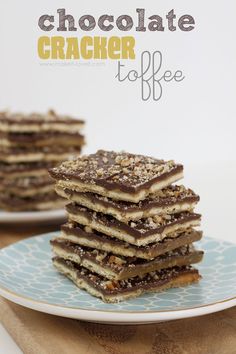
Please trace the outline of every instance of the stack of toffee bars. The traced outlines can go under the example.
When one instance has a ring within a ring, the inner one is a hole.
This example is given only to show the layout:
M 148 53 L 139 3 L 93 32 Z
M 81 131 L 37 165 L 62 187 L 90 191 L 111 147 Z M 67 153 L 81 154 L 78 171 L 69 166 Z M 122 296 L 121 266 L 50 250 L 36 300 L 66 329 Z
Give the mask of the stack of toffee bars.
M 80 131 L 84 124 L 82 120 L 77 120 L 67 116 L 59 116 L 54 111 L 50 111 L 44 115 L 34 113 L 27 115 L 4 112 L 0 113 L 0 208 L 7 211 L 21 211 L 38 210 L 55 209 L 65 205 L 65 201 L 55 193 L 53 180 L 48 173 L 48 169 L 53 167 L 69 158 L 75 157 L 79 154 L 84 142 L 84 138 Z
M 50 170 L 50 174 L 56 181 L 56 192 L 61 196 L 71 201 L 66 207 L 68 214 L 68 223 L 62 226 L 60 236 L 50 241 L 55 255 L 52 262 L 58 270 L 72 280 L 79 288 L 87 290 L 91 294 L 100 298 L 106 302 L 116 302 L 135 297 L 147 292 L 156 292 L 173 287 L 179 287 L 198 281 L 200 276 L 197 270 L 190 266 L 202 260 L 203 252 L 195 249 L 192 243 L 201 239 L 203 233 L 193 228 L 199 225 L 201 216 L 192 211 L 200 199 L 191 189 L 171 184 L 183 177 L 183 166 L 171 161 L 164 161 L 145 156 L 99 150 L 97 153 L 66 162 L 56 168 Z

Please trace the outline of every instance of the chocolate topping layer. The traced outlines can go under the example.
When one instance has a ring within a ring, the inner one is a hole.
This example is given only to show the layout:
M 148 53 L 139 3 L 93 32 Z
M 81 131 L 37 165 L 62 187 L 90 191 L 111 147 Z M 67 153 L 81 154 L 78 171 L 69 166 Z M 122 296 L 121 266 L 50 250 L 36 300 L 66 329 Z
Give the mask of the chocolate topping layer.
M 20 113 L 0 112 L 0 123 L 7 123 L 8 125 L 15 124 L 23 125 L 28 124 L 37 124 L 42 125 L 46 123 L 55 124 L 59 123 L 70 124 L 74 124 L 76 123 L 80 125 L 85 123 L 84 122 L 83 120 L 76 119 L 69 116 L 56 114 L 54 110 L 49 110 L 47 114 L 32 113 L 27 115 L 25 114 Z
M 156 291 L 164 285 L 172 281 L 182 275 L 194 275 L 194 277 L 186 278 L 190 281 L 186 281 L 187 284 L 200 279 L 198 271 L 191 267 L 175 267 L 150 273 L 143 277 L 138 276 L 130 279 L 118 281 L 112 281 L 90 272 L 90 271 L 85 268 L 79 266 L 75 263 L 63 259 L 58 257 L 53 257 L 53 263 L 60 271 L 68 276 L 74 281 L 78 280 L 82 280 L 93 289 L 97 289 L 97 294 L 92 294 L 101 297 L 105 300 L 107 295 L 111 295 L 115 296 L 122 295 L 126 293 L 134 293 L 138 290 L 137 295 L 147 292 Z M 84 284 L 76 282 L 79 287 L 84 288 Z M 73 275 L 66 272 L 66 269 L 72 271 Z M 61 264 L 62 268 L 59 267 Z
M 149 217 L 158 214 L 179 212 L 175 210 L 179 208 L 181 212 L 193 208 L 200 198 L 190 189 L 188 189 L 183 186 L 171 185 L 159 191 L 155 195 L 151 195 L 144 200 L 137 203 L 113 200 L 110 198 L 96 194 L 90 193 L 82 193 L 73 191 L 69 189 L 56 188 L 56 192 L 63 197 L 63 196 L 79 204 L 95 211 L 114 216 L 118 220 L 126 222 L 130 220 L 137 220 L 143 217 Z
M 58 200 L 63 200 L 53 191 L 49 193 L 39 194 L 38 194 L 32 197 L 20 197 L 13 195 L 6 195 L 1 193 L 0 200 L 0 205 L 5 205 L 5 206 L 10 208 L 17 209 L 27 207 L 27 205 L 31 205 L 34 203 L 44 202 Z
M 109 234 L 109 236 L 113 236 L 115 230 L 119 230 L 124 233 L 130 235 L 137 240 L 144 239 L 150 235 L 159 234 L 165 233 L 170 226 L 175 226 L 177 225 L 180 230 L 184 223 L 198 220 L 200 224 L 201 215 L 196 213 L 184 212 L 176 214 L 157 215 L 145 219 L 141 219 L 136 221 L 130 221 L 126 223 L 120 221 L 116 219 L 111 216 L 100 213 L 94 212 L 84 207 L 81 207 L 75 204 L 70 204 L 65 207 L 69 214 L 69 220 L 78 221 L 74 219 L 81 219 L 81 223 L 85 225 L 90 226 L 100 231 L 100 228 L 104 229 L 104 233 Z
M 20 133 L 14 132 L 1 132 L 0 130 L 0 139 L 4 138 L 12 142 L 20 143 L 29 143 L 31 144 L 41 140 L 53 138 L 58 138 L 58 139 L 62 138 L 66 138 L 71 139 L 69 138 L 74 138 L 78 139 L 78 143 L 79 142 L 84 140 L 84 136 L 78 132 L 74 133 L 60 132 L 51 131 L 41 132 L 24 132 Z
M 72 240 L 69 236 L 73 236 L 73 242 L 83 246 L 87 246 L 114 253 L 120 255 L 142 258 L 143 259 L 152 259 L 167 252 L 182 246 L 189 244 L 193 242 L 198 241 L 202 238 L 202 232 L 191 229 L 186 230 L 182 232 L 177 233 L 176 237 L 166 237 L 164 240 L 146 245 L 147 246 L 140 246 L 132 245 L 126 242 L 105 235 L 94 230 L 91 230 L 87 227 L 85 227 L 76 223 L 70 223 L 70 222 L 61 226 L 62 233 L 61 237 L 64 239 L 68 238 L 71 242 Z
M 0 191 L 2 188 L 6 188 L 10 189 L 13 188 L 14 190 L 21 189 L 25 189 L 36 188 L 44 186 L 53 185 L 54 183 L 50 176 L 31 176 L 33 177 L 17 178 L 9 179 L 5 178 L 0 184 Z M 9 189 L 8 191 L 5 192 L 9 192 Z
M 100 150 L 94 154 L 80 157 L 76 160 L 63 163 L 57 168 L 50 170 L 51 176 L 57 180 L 77 180 L 86 184 L 101 186 L 108 190 L 119 190 L 130 193 L 134 193 L 140 190 L 149 188 L 155 183 L 162 181 L 171 176 L 183 172 L 183 166 L 176 164 L 172 161 L 166 161 L 140 155 L 136 155 L 127 153 L 118 153 L 111 151 L 106 151 Z
M 57 163 L 53 162 L 44 161 L 46 162 L 39 161 L 41 162 L 28 162 L 30 163 L 25 162 L 12 164 L 10 163 L 0 162 L 0 176 L 7 175 L 5 176 L 9 176 L 12 174 L 26 172 L 36 171 L 44 169 L 47 170 L 53 167 Z
M 121 279 L 125 279 L 148 273 L 152 271 L 168 268 L 175 266 L 186 266 L 198 262 L 202 259 L 203 253 L 202 251 L 196 251 L 192 245 L 184 246 L 181 247 L 166 253 L 158 257 L 151 261 L 146 261 L 132 257 L 115 256 L 114 254 L 76 245 L 68 241 L 58 238 L 50 241 L 53 248 L 54 253 L 58 256 L 75 262 L 86 268 L 107 278 L 120 280 Z
M 58 144 L 61 146 L 84 146 L 85 142 L 84 136 L 79 133 L 65 132 L 46 131 L 44 132 L 24 132 L 20 133 L 14 132 L 0 132 L 0 146 L 23 146 L 27 147 L 38 146 L 50 146 L 54 144 Z
M 124 211 L 135 211 L 140 209 L 145 210 L 151 207 L 156 206 L 160 207 L 165 206 L 171 205 L 177 203 L 194 202 L 198 202 L 200 199 L 198 195 L 197 195 L 190 189 L 185 188 L 184 186 L 173 185 L 165 188 L 159 191 L 154 195 L 150 195 L 147 199 L 143 200 L 138 203 L 134 203 L 130 202 L 113 200 L 109 198 L 97 194 L 89 193 L 84 193 L 74 192 L 68 189 L 65 190 L 65 192 L 68 196 L 70 198 L 74 193 L 85 197 L 95 203 L 100 203 L 107 207 L 111 206 L 117 209 Z
M 22 147 L 18 146 L 10 147 L 4 147 L 0 146 L 0 159 L 5 156 L 12 155 L 24 155 L 36 153 L 49 154 L 57 154 L 70 152 L 72 153 L 76 152 L 76 153 L 81 151 L 81 146 L 53 146 L 35 147 L 37 146 L 31 147 Z

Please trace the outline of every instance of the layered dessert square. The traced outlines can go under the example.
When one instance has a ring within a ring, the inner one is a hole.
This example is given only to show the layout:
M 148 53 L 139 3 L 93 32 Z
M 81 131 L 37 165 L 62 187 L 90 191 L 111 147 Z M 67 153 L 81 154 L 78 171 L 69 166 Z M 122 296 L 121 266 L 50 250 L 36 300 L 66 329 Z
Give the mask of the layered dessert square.
M 75 119 L 71 117 L 59 115 L 52 110 L 45 114 L 33 113 L 28 115 L 19 113 L 1 112 L 0 115 L 0 209 L 8 211 L 26 211 L 55 209 L 63 207 L 66 201 L 55 192 L 53 179 L 49 176 L 48 169 L 56 166 L 67 159 L 71 159 L 78 156 L 85 142 L 84 137 L 81 133 L 81 129 L 84 125 L 84 121 Z
M 52 261 L 57 270 L 70 279 L 80 288 L 101 299 L 106 302 L 116 302 L 126 300 L 150 292 L 158 292 L 173 287 L 185 286 L 199 281 L 201 277 L 198 271 L 191 266 L 201 261 L 203 257 L 203 251 L 196 249 L 193 243 L 202 238 L 202 232 L 197 229 L 201 221 L 201 215 L 193 211 L 200 199 L 193 190 L 182 185 L 172 184 L 183 177 L 183 166 L 171 160 L 167 161 L 146 156 L 130 154 L 130 153 L 99 150 L 94 154 L 80 157 L 73 161 L 68 161 L 55 168 L 50 169 L 50 175 L 56 182 L 55 189 L 58 194 L 67 200 L 67 206 L 68 222 L 61 227 L 61 234 L 50 241 L 54 255 Z

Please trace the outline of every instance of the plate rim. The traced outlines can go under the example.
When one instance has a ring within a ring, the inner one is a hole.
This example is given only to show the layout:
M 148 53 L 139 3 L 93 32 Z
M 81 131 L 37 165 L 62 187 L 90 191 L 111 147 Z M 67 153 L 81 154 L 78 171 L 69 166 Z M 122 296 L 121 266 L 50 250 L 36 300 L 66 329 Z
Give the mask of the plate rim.
M 0 296 L 17 304 L 40 312 L 63 317 L 97 322 L 114 323 L 147 323 L 163 321 L 168 321 L 205 315 L 212 313 L 221 311 L 225 309 L 230 308 L 236 305 L 236 296 L 228 299 L 210 304 L 189 308 L 182 310 L 148 311 L 136 311 L 132 312 L 107 310 L 101 310 L 91 309 L 93 310 L 71 307 L 67 307 L 59 305 L 50 304 L 46 302 L 34 300 L 15 293 L 0 287 Z
M 232 297 L 208 304 L 181 309 L 155 311 L 151 310 L 144 311 L 136 310 L 132 312 L 131 311 L 121 310 L 117 311 L 108 309 L 107 310 L 101 309 L 84 309 L 80 307 L 75 307 L 53 304 L 22 295 L 8 289 L 0 285 L 0 296 L 1 296 L 15 303 L 28 308 L 45 313 L 64 317 L 77 319 L 97 322 L 116 323 L 146 323 L 175 320 L 183 318 L 196 317 L 220 311 L 232 307 L 236 305 L 236 294 Z M 61 231 L 50 232 L 36 235 L 22 240 L 0 249 L 0 253 L 7 248 L 13 247 L 17 244 L 43 237 L 50 237 Z M 206 237 L 212 241 L 224 242 L 235 245 L 235 243 L 225 240 L 210 237 Z
M 6 224 L 11 222 L 14 223 L 23 223 L 27 221 L 28 222 L 38 221 L 42 222 L 46 222 L 50 220 L 55 220 L 62 219 L 66 217 L 66 212 L 64 208 L 61 208 L 57 209 L 48 210 L 28 211 L 21 211 L 11 212 L 5 211 L 0 209 L 0 225 L 2 224 Z M 41 235 L 36 235 L 39 236 Z

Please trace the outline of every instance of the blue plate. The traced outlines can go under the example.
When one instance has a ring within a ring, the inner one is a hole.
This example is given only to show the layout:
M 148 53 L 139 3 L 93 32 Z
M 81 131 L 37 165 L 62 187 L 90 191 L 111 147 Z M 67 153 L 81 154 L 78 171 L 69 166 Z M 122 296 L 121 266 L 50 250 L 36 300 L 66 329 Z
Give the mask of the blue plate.
M 50 233 L 26 239 L 0 250 L 0 295 L 14 302 L 36 310 L 61 316 L 98 322 L 123 323 L 142 323 L 163 321 L 200 315 L 217 311 L 236 305 L 236 245 L 228 242 L 207 238 L 198 243 L 198 248 L 204 249 L 205 253 L 203 262 L 197 265 L 203 278 L 200 283 L 182 288 L 172 289 L 162 293 L 147 294 L 143 296 L 116 304 L 105 304 L 100 300 L 79 289 L 68 279 L 56 271 L 51 262 L 51 248 L 48 241 L 58 233 Z

